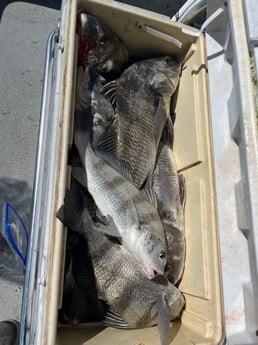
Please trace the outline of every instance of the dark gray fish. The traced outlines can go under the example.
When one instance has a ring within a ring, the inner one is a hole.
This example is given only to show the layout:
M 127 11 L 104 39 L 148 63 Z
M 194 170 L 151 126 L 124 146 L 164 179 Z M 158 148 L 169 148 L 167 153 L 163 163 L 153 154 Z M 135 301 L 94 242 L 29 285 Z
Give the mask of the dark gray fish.
M 164 270 L 166 262 L 166 241 L 163 227 L 156 209 L 147 202 L 134 185 L 101 158 L 95 154 L 89 143 L 92 141 L 92 146 L 98 150 L 99 146 L 95 144 L 104 141 L 102 133 L 109 133 L 107 126 L 111 127 L 111 133 L 116 130 L 113 118 L 115 111 L 105 104 L 110 101 L 93 88 L 98 84 L 93 82 L 89 89 L 92 88 L 91 95 L 91 105 L 88 112 L 80 111 L 76 111 L 74 123 L 74 141 L 82 161 L 87 177 L 82 179 L 83 173 L 79 174 L 73 168 L 73 176 L 83 185 L 86 179 L 87 187 L 95 202 L 100 212 L 104 215 L 112 215 L 120 233 L 112 234 L 122 238 L 123 245 L 135 255 L 138 260 L 143 266 L 149 278 L 153 278 L 157 274 L 164 274 Z M 110 141 L 106 146 L 106 155 L 113 150 L 112 144 Z M 102 119 L 99 124 L 100 117 Z
M 105 80 L 105 79 L 98 74 L 92 67 L 88 66 L 84 68 L 80 66 L 77 69 L 76 98 L 74 125 L 74 141 L 83 165 L 85 160 L 85 154 L 87 145 L 90 140 L 94 149 L 98 149 L 100 143 L 109 142 L 105 145 L 106 149 L 106 152 L 117 150 L 117 142 L 111 138 L 117 138 L 117 131 L 116 118 L 113 107 L 108 99 L 101 93 Z M 104 132 L 105 134 L 105 139 L 101 139 Z
M 66 194 L 64 205 L 57 215 L 62 222 L 74 230 L 83 234 L 87 240 L 90 254 L 94 270 L 99 297 L 103 299 L 110 308 L 106 316 L 105 323 L 110 326 L 127 329 L 130 328 L 140 328 L 147 327 L 158 324 L 160 334 L 161 344 L 166 345 L 168 341 L 170 326 L 170 320 L 177 318 L 180 314 L 185 303 L 183 296 L 179 290 L 166 279 L 162 276 L 158 276 L 151 280 L 148 279 L 135 258 L 122 246 L 114 242 L 102 233 L 109 232 L 115 232 L 111 229 L 104 229 L 115 227 L 114 223 L 111 218 L 102 218 L 100 222 L 94 224 L 85 206 L 83 190 L 73 185 L 70 190 Z M 78 216 L 81 221 L 81 226 L 77 220 Z
M 75 325 L 82 322 L 89 321 L 99 321 L 103 320 L 105 313 L 103 302 L 99 300 L 96 286 L 94 273 L 85 238 L 81 235 L 68 229 L 67 238 L 66 258 L 63 295 L 62 307 L 59 313 L 59 322 Z M 79 225 L 73 224 L 74 228 Z M 92 202 L 90 198 L 88 202 Z
M 90 257 L 88 248 L 87 243 L 84 237 L 80 235 L 78 241 L 74 247 L 72 254 L 72 273 L 76 284 L 82 291 L 84 296 L 87 301 L 87 312 L 86 319 L 90 321 L 98 321 L 103 320 L 105 314 L 105 310 L 102 301 L 98 297 L 98 295 L 95 278 L 91 257 Z
M 120 161 L 127 164 L 129 170 L 127 174 L 136 187 L 140 189 L 149 175 L 153 172 L 155 165 L 157 149 L 163 131 L 164 125 L 170 113 L 170 107 L 171 97 L 177 86 L 179 81 L 181 70 L 181 65 L 168 56 L 163 57 L 147 59 L 135 63 L 128 67 L 117 80 L 106 84 L 102 90 L 111 101 L 115 109 L 118 119 L 118 132 L 119 150 L 114 152 L 114 156 Z M 113 162 L 109 157 L 105 160 L 119 171 L 116 160 Z
M 156 166 L 153 175 L 153 181 L 148 183 L 153 186 L 152 187 L 157 199 L 157 204 L 160 217 L 165 231 L 167 242 L 167 267 L 168 269 L 165 274 L 168 279 L 175 285 L 181 278 L 183 273 L 185 260 L 185 246 L 184 223 L 185 188 L 185 183 L 183 175 L 177 173 L 176 164 L 172 148 L 173 144 L 173 125 L 169 120 L 165 127 L 159 147 Z
M 166 262 L 166 243 L 164 231 L 158 212 L 144 197 L 138 189 L 125 177 L 119 173 L 97 155 L 94 152 L 88 143 L 85 158 L 85 166 L 87 178 L 87 187 L 96 204 L 102 215 L 112 217 L 116 226 L 118 231 L 110 235 L 121 237 L 123 245 L 131 252 L 141 265 L 150 279 L 154 278 L 158 274 L 164 274 L 164 270 Z
M 77 22 L 78 44 L 78 64 L 83 66 L 90 65 L 99 73 L 106 76 L 110 76 L 114 77 L 120 74 L 128 62 L 128 50 L 124 44 L 117 35 L 113 32 L 96 17 L 85 13 L 80 13 Z

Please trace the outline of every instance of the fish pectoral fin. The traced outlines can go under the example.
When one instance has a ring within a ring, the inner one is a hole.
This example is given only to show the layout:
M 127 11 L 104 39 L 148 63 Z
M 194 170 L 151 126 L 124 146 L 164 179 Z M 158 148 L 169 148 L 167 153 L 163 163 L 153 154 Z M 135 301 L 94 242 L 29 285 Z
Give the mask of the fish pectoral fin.
M 125 161 L 126 160 L 119 160 L 118 162 L 119 168 L 119 172 L 122 172 L 120 173 L 128 179 L 128 180 L 132 182 L 133 180 L 131 172 L 132 171 L 130 163 Z
M 157 109 L 155 114 L 154 129 L 154 133 L 156 145 L 157 148 L 161 139 L 164 127 L 169 115 L 168 114 L 166 105 L 164 100 L 163 97 L 159 97 L 159 101 Z
M 115 120 L 111 125 L 110 127 L 104 130 L 104 131 L 99 137 L 95 145 L 94 144 L 94 149 L 99 153 L 101 153 L 104 157 L 105 155 L 107 156 L 111 154 L 115 156 L 118 150 L 118 146 L 117 131 L 116 124 L 117 120 Z
M 177 213 L 176 194 L 171 187 L 170 179 L 169 178 L 165 170 L 160 165 L 159 172 L 159 182 L 160 192 L 162 197 L 162 201 L 165 209 L 170 210 L 176 215 Z
M 152 186 L 153 186 L 153 174 L 151 174 L 147 179 L 144 186 L 140 191 L 146 200 L 157 209 L 158 209 L 158 204 L 157 197 L 154 190 Z
M 168 118 L 164 126 L 163 133 L 162 132 L 162 137 L 161 141 L 165 143 L 164 144 L 168 145 L 171 149 L 173 149 L 174 135 L 174 127 L 172 122 L 171 117 L 168 117 Z
M 98 149 L 97 153 L 100 158 L 101 158 L 115 170 L 120 174 L 127 178 L 130 182 L 133 182 L 133 180 L 131 172 L 132 171 L 131 166 L 127 161 L 117 158 L 116 155 L 111 152 L 104 152 L 103 148 L 99 149 L 101 150 Z
M 185 178 L 182 174 L 178 174 L 179 185 L 180 193 L 180 200 L 181 204 L 183 207 L 183 208 L 185 207 L 186 193 Z
M 84 201 L 83 202 L 82 196 L 77 188 L 71 188 L 69 191 L 67 188 L 64 200 L 64 204 L 60 207 L 56 214 L 57 218 L 67 227 L 74 231 L 81 232 L 82 226 L 82 221 L 81 217 L 83 210 L 82 205 Z
M 116 225 L 113 220 L 113 219 L 110 215 L 104 216 L 101 214 L 99 210 L 97 211 L 96 222 L 94 222 L 94 229 L 98 230 L 107 235 L 120 238 L 121 236 L 121 235 L 118 230 Z
M 116 112 L 117 106 L 117 94 L 118 82 L 116 79 L 105 84 L 101 91 L 107 99 L 109 99 L 111 103 L 115 110 Z
M 152 308 L 151 313 L 151 315 L 154 317 L 156 313 L 158 317 L 158 328 L 160 337 L 160 341 L 161 345 L 166 345 L 168 344 L 170 329 L 170 317 L 169 306 L 168 304 L 166 295 L 161 295 L 157 300 Z
M 104 324 L 107 326 L 118 328 L 127 329 L 131 329 L 132 327 L 111 307 L 110 308 L 109 306 L 104 319 Z

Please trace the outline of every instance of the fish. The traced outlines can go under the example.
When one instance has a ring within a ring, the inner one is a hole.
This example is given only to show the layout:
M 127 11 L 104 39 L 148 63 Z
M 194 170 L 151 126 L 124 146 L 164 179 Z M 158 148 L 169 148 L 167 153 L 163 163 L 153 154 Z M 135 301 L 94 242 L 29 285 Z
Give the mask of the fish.
M 104 216 L 111 216 L 116 224 L 117 232 L 110 235 L 121 237 L 122 243 L 138 261 L 141 264 L 150 280 L 159 274 L 162 275 L 166 264 L 166 243 L 164 231 L 158 212 L 144 197 L 140 191 L 124 176 L 119 173 L 107 163 L 98 155 L 94 151 L 89 143 L 86 150 L 85 161 L 85 165 L 87 180 L 87 188 L 100 212 Z
M 83 169 L 73 169 L 73 176 L 83 185 L 87 188 L 100 212 L 104 215 L 112 215 L 119 231 L 115 236 L 122 238 L 122 244 L 136 256 L 145 269 L 148 276 L 151 280 L 156 274 L 163 274 L 166 262 L 166 247 L 164 230 L 158 214 L 157 210 L 148 203 L 137 189 L 128 179 L 110 166 L 101 156 L 103 152 L 101 148 L 105 139 L 110 135 L 114 138 L 117 134 L 115 125 L 114 110 L 107 106 L 108 99 L 103 99 L 104 96 L 94 89 L 94 83 L 92 83 L 91 100 L 90 110 L 86 113 L 83 111 L 76 111 L 74 123 L 74 141 L 77 148 L 83 165 Z M 112 139 L 105 146 L 105 157 L 113 151 Z M 126 164 L 124 170 L 121 166 L 121 171 L 125 171 L 125 175 L 127 170 Z M 106 129 L 111 127 L 110 132 Z
M 165 123 L 170 114 L 170 107 L 171 97 L 177 87 L 181 72 L 181 64 L 167 55 L 162 57 L 146 59 L 135 62 L 125 69 L 119 78 L 105 84 L 103 88 L 104 95 L 109 98 L 114 107 L 117 118 L 117 136 L 118 144 L 113 146 L 114 150 L 112 155 L 109 154 L 106 158 L 103 153 L 102 157 L 104 159 L 117 170 L 122 173 L 121 167 L 126 167 L 126 175 L 139 190 L 142 187 L 148 177 L 154 170 L 156 159 L 156 154 Z M 107 141 L 101 146 L 104 154 Z
M 77 71 L 76 94 L 74 125 L 74 142 L 83 165 L 87 144 L 90 140 L 93 148 L 97 150 L 105 140 L 109 140 L 109 144 L 105 145 L 106 153 L 111 152 L 118 149 L 116 140 L 117 134 L 117 124 L 114 109 L 111 103 L 102 93 L 102 89 L 106 81 L 95 69 L 90 66 L 83 67 L 78 65 Z M 105 134 L 105 139 L 101 139 L 104 132 Z
M 128 49 L 122 40 L 107 26 L 96 17 L 85 13 L 79 13 L 77 21 L 78 45 L 78 65 L 84 67 L 87 65 L 94 67 L 97 72 L 104 76 L 108 76 L 113 78 L 119 75 L 124 68 L 128 64 L 129 58 Z
M 66 258 L 62 307 L 59 313 L 59 321 L 62 323 L 68 323 L 74 325 L 88 321 L 100 321 L 104 318 L 105 312 L 105 307 L 102 302 L 98 297 L 94 273 L 85 238 L 80 234 L 69 229 L 68 228 L 67 239 Z
M 95 277 L 91 259 L 88 248 L 86 239 L 82 235 L 78 234 L 79 236 L 78 240 L 73 250 L 72 257 L 72 272 L 76 285 L 80 288 L 84 295 L 87 302 L 87 320 L 94 321 L 98 321 L 102 320 L 105 314 L 105 307 L 102 302 L 98 297 L 98 293 L 96 285 Z
M 160 143 L 157 155 L 157 160 L 153 175 L 148 182 L 148 187 L 145 187 L 146 189 L 151 188 L 155 196 L 156 204 L 164 229 L 167 242 L 167 263 L 165 275 L 174 285 L 182 278 L 185 260 L 185 250 L 184 216 L 185 198 L 185 180 L 183 174 L 178 174 L 173 149 L 173 140 L 174 136 L 173 129 L 173 125 L 169 117 L 165 126 Z
M 106 230 L 105 228 L 113 228 L 115 225 L 111 217 L 103 217 L 98 222 L 93 222 L 88 211 L 84 196 L 85 191 L 77 184 L 73 184 L 66 193 L 64 203 L 57 213 L 57 217 L 67 226 L 83 235 L 87 241 L 95 276 L 99 297 L 105 301 L 108 307 L 105 317 L 103 321 L 105 325 L 122 329 L 143 328 L 158 324 L 159 333 L 161 341 L 161 345 L 167 345 L 170 331 L 170 321 L 180 317 L 184 307 L 185 301 L 182 293 L 163 276 L 157 276 L 150 281 L 135 258 L 121 244 L 114 242 L 104 232 L 115 232 L 111 229 Z

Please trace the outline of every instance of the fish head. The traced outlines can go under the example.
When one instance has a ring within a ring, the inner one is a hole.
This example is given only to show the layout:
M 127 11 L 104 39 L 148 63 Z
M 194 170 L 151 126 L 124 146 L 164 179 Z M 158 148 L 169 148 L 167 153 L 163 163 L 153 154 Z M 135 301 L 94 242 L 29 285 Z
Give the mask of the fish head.
M 92 95 L 92 100 L 91 100 L 93 116 L 93 135 L 92 142 L 93 140 L 93 145 L 97 143 L 99 139 L 110 126 L 111 126 L 115 119 L 115 114 L 114 109 L 111 104 L 109 100 L 107 99 L 101 94 L 93 92 Z
M 181 65 L 175 60 L 168 56 L 165 56 L 160 58 L 154 59 L 152 67 L 155 72 L 154 76 L 153 73 L 149 75 L 149 83 L 152 90 L 157 94 L 161 96 L 171 96 L 174 92 L 178 84 L 180 76 L 181 70 Z
M 128 52 L 126 47 L 122 41 L 107 27 L 96 17 L 82 12 L 78 17 L 77 28 L 79 39 L 78 60 L 78 64 L 86 65 L 87 63 L 94 67 L 98 73 L 105 74 L 120 69 L 128 59 Z
M 140 262 L 144 271 L 147 275 L 149 279 L 152 279 L 158 275 L 164 275 L 165 266 L 167 261 L 167 256 L 166 245 L 157 237 L 153 234 L 148 231 L 144 231 L 140 237 L 137 242 L 136 247 L 136 253 L 140 260 Z

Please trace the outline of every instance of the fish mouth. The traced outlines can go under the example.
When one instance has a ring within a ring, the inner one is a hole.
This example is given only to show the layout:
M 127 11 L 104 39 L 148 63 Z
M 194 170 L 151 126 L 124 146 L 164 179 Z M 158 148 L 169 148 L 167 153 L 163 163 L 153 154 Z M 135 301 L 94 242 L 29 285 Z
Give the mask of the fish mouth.
M 147 276 L 150 280 L 154 278 L 158 275 L 163 275 L 163 272 L 152 267 L 143 267 L 144 271 L 145 272 Z

